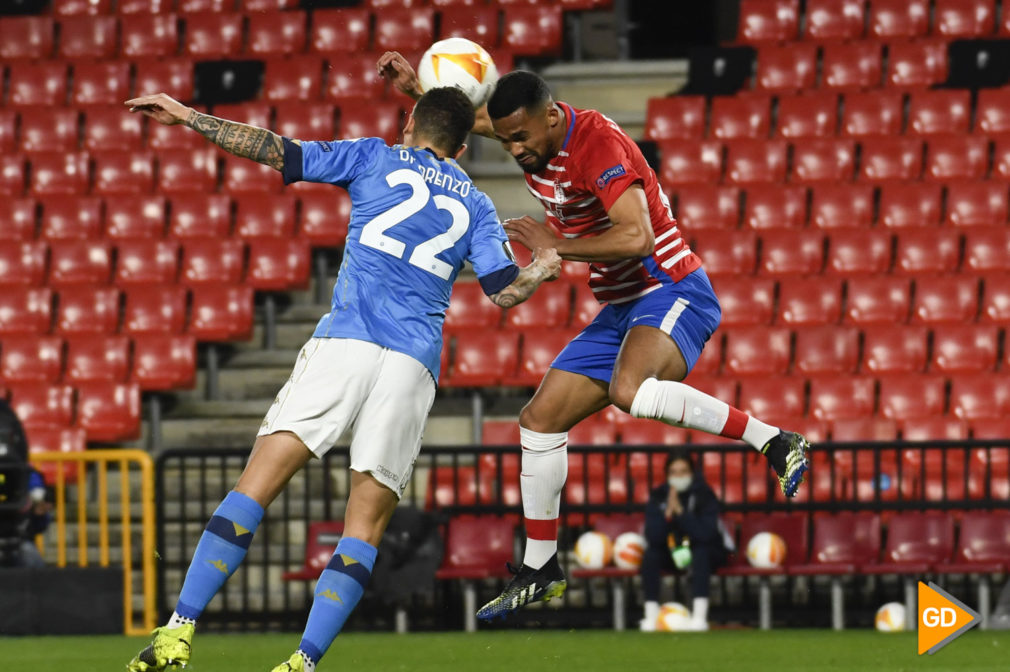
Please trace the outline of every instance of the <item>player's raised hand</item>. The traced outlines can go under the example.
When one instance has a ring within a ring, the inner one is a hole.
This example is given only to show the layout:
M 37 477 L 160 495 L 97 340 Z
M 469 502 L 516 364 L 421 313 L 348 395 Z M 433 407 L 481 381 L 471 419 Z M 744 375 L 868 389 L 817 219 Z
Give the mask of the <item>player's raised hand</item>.
M 386 51 L 378 60 L 376 65 L 378 74 L 389 81 L 401 92 L 415 99 L 419 98 L 423 94 L 416 73 L 411 65 L 398 51 Z
M 521 244 L 531 251 L 539 248 L 555 248 L 557 238 L 552 230 L 544 224 L 527 215 L 519 218 L 505 220 L 503 227 L 509 239 Z
M 549 248 L 537 248 L 533 250 L 532 263 L 536 263 L 542 266 L 547 274 L 544 281 L 553 281 L 560 277 L 562 261 L 556 250 L 553 247 Z
M 141 96 L 124 102 L 131 112 L 140 112 L 160 123 L 166 125 L 175 125 L 185 122 L 192 109 L 163 93 Z

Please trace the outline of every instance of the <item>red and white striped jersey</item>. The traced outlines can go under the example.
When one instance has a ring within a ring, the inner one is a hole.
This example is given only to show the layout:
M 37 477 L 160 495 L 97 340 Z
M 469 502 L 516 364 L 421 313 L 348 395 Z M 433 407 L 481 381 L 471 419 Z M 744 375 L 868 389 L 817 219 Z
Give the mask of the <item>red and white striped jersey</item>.
M 623 303 L 640 297 L 664 283 L 676 282 L 701 266 L 701 260 L 690 249 L 671 213 L 668 200 L 659 185 L 657 178 L 635 143 L 616 123 L 597 111 L 576 109 L 559 102 L 569 125 L 562 148 L 541 173 L 525 174 L 528 188 L 545 208 L 547 223 L 567 238 L 599 235 L 612 226 L 607 212 L 620 195 L 631 185 L 638 183 L 644 188 L 655 239 L 655 250 L 651 256 L 608 263 L 598 262 L 590 264 L 590 288 L 601 303 Z

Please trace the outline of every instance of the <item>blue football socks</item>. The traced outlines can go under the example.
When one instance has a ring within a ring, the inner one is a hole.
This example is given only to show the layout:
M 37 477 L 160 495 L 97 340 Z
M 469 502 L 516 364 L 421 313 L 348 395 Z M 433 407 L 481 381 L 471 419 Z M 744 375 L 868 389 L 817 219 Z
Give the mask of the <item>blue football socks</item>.
M 254 499 L 232 490 L 223 500 L 208 523 L 194 553 L 175 611 L 181 617 L 196 620 L 202 613 L 208 603 L 242 562 L 251 543 L 254 533 L 262 519 L 264 510 Z
M 320 576 L 315 589 L 313 603 L 298 651 L 308 657 L 314 664 L 318 663 L 340 631 L 362 595 L 374 565 L 377 549 L 366 542 L 352 537 L 345 537 L 340 540 L 330 561 Z

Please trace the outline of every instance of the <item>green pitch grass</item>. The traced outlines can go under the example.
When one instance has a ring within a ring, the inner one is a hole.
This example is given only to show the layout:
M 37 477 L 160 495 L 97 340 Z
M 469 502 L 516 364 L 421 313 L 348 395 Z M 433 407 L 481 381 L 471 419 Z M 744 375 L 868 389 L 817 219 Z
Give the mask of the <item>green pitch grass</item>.
M 686 635 L 601 631 L 508 631 L 472 633 L 354 634 L 341 635 L 319 668 L 319 672 L 618 672 L 670 671 L 794 672 L 837 671 L 868 672 L 912 672 L 920 670 L 963 672 L 1005 670 L 1010 652 L 1010 632 L 969 632 L 933 656 L 917 656 L 915 634 L 882 634 L 871 631 L 834 632 L 819 630 L 723 631 Z M 0 638 L 0 668 L 16 672 L 89 672 L 122 671 L 130 658 L 147 643 L 145 639 L 110 636 L 86 637 Z M 196 635 L 194 656 L 186 672 L 268 672 L 291 654 L 300 636 L 295 634 Z

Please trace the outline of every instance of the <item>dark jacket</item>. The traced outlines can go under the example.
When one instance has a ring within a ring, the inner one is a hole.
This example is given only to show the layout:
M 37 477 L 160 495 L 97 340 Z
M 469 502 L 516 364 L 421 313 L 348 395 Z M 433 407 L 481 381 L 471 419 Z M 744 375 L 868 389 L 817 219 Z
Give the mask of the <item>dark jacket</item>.
M 722 525 L 719 519 L 720 504 L 714 492 L 701 476 L 696 474 L 689 488 L 678 495 L 684 512 L 669 520 L 664 516 L 670 488 L 669 483 L 664 483 L 652 490 L 646 506 L 645 523 L 645 535 L 648 545 L 656 547 L 667 547 L 668 534 L 673 534 L 678 545 L 687 536 L 692 546 L 699 545 L 726 546 Z

